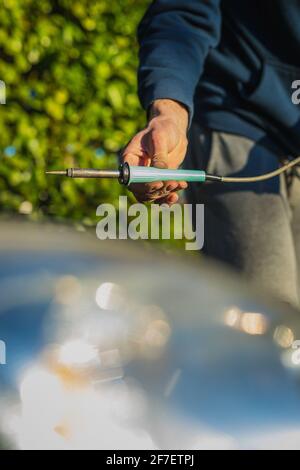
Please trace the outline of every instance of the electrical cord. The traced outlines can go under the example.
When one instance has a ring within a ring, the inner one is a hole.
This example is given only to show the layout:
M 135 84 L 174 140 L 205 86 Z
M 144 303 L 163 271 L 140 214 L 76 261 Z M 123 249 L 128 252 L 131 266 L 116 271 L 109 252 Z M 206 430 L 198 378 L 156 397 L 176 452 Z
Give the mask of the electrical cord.
M 299 156 L 281 167 L 278 169 L 268 173 L 256 176 L 248 177 L 234 177 L 218 176 L 214 177 L 214 175 L 210 175 L 212 180 L 216 178 L 216 180 L 226 183 L 247 183 L 263 181 L 272 178 L 281 174 L 291 168 L 299 164 L 300 164 L 300 156 Z

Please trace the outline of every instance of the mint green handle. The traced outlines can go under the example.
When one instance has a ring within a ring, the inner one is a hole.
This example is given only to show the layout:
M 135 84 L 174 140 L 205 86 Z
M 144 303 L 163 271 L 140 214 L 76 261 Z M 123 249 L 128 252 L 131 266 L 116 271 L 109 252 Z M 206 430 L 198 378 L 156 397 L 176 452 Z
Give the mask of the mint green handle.
M 129 180 L 128 184 L 135 183 L 143 183 L 159 181 L 166 181 L 170 180 L 192 182 L 202 182 L 204 183 L 206 179 L 206 175 L 204 171 L 196 170 L 174 169 L 161 169 L 152 167 L 138 166 L 130 166 L 130 171 Z

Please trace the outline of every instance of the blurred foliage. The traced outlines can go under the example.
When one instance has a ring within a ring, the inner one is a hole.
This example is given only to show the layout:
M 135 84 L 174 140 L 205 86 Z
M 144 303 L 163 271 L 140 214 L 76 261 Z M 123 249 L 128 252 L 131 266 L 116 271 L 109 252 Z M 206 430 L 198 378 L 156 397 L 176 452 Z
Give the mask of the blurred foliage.
M 115 167 L 117 163 L 115 154 L 144 123 L 144 114 L 141 110 L 136 93 L 136 72 L 137 60 L 136 27 L 148 4 L 149 0 L 21 0 L 0 0 L 0 79 L 6 83 L 6 105 L 0 105 L 0 202 L 1 210 L 30 214 L 31 218 L 38 219 L 49 216 L 59 219 L 70 219 L 86 225 L 93 225 L 97 219 L 95 213 L 96 207 L 102 202 L 116 202 L 122 188 L 116 182 L 93 180 L 74 180 L 45 177 L 45 170 L 72 166 L 91 167 Z

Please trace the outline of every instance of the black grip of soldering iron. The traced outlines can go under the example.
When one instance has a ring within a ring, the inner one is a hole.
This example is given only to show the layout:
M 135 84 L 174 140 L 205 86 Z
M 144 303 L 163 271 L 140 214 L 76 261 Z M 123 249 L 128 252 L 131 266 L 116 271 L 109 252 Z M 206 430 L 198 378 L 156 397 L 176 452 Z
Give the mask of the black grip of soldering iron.
M 130 167 L 128 163 L 126 162 L 124 163 L 122 163 L 119 168 L 120 175 L 119 176 L 119 183 L 127 186 L 129 184 L 130 180 Z

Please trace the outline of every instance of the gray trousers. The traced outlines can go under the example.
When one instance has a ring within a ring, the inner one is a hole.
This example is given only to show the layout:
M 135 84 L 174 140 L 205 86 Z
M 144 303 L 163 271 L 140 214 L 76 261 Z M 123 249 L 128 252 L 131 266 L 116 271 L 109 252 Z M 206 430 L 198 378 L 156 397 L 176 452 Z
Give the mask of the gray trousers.
M 300 180 L 295 176 L 291 179 L 292 183 L 288 185 L 286 176 L 282 176 L 265 182 L 240 184 L 209 183 L 205 185 L 189 184 L 188 197 L 190 203 L 203 203 L 205 207 L 205 239 L 203 251 L 206 255 L 226 263 L 237 270 L 261 288 L 274 294 L 282 300 L 299 306 L 299 291 L 298 270 L 300 266 Z M 187 164 L 189 168 L 205 169 L 209 173 L 222 175 L 251 176 L 271 171 L 279 167 L 279 154 L 267 147 L 264 142 L 258 143 L 240 136 L 214 131 L 205 130 L 193 123 L 190 134 Z

